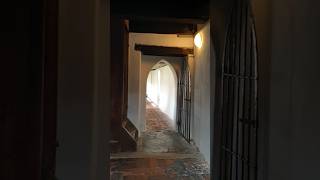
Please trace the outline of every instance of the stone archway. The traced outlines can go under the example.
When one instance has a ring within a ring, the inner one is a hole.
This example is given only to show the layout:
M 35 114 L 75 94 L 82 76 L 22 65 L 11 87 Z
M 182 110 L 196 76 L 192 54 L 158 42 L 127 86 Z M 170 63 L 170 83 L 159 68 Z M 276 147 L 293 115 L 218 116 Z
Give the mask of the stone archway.
M 167 60 L 161 60 L 155 64 L 150 70 L 147 77 L 146 82 L 146 97 L 151 101 L 163 112 L 168 115 L 169 119 L 171 120 L 170 123 L 175 130 L 176 123 L 177 101 L 177 89 L 178 79 L 177 74 L 174 68 Z
M 175 84 L 179 83 L 178 82 L 181 66 L 182 68 L 182 63 L 185 59 L 185 57 L 179 57 L 159 56 L 152 56 L 142 55 L 141 59 L 140 80 L 140 84 L 139 95 L 140 99 L 139 106 L 139 127 L 140 127 L 139 131 L 141 132 L 145 130 L 146 128 L 146 121 L 145 117 L 146 111 L 146 102 L 147 80 L 149 73 L 154 67 L 156 65 L 161 62 L 170 65 L 168 66 L 174 74 Z M 174 91 L 177 92 L 177 90 Z

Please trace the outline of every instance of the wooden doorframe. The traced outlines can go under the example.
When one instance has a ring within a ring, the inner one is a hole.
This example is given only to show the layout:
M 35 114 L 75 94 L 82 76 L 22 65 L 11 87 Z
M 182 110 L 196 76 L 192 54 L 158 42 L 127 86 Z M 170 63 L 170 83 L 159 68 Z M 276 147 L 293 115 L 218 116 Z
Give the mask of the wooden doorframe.
M 222 97 L 222 69 L 223 53 L 227 28 L 226 24 L 228 12 L 233 3 L 229 1 L 215 1 L 211 0 L 210 7 L 210 14 L 211 38 L 211 47 L 210 56 L 212 60 L 211 67 L 211 73 L 210 71 L 211 79 L 211 103 L 213 108 L 214 108 L 210 115 L 211 119 L 211 133 L 211 137 L 210 141 L 211 147 L 210 146 L 211 152 L 210 169 L 211 179 L 220 179 L 220 166 L 221 146 L 222 126 L 221 117 L 222 99 L 219 97 Z
M 1 54 L 2 61 L 0 73 L 2 88 L 0 108 L 0 141 L 2 145 L 0 149 L 0 179 L 31 179 L 35 180 L 50 179 L 48 175 L 49 170 L 54 174 L 54 159 L 55 145 L 53 150 L 51 145 L 55 143 L 56 105 L 57 55 L 57 26 L 58 8 L 57 4 L 58 0 L 33 0 L 21 2 L 17 5 L 4 7 L 10 9 L 11 15 L 7 15 L 3 24 L 4 29 L 2 42 L 5 49 Z
M 43 60 L 42 69 L 42 107 L 41 111 L 42 117 L 42 129 L 41 140 L 42 145 L 41 160 L 41 179 L 53 179 L 55 175 L 55 169 L 56 147 L 58 146 L 56 137 L 57 127 L 57 99 L 58 59 L 58 4 L 58 0 L 44 0 L 43 5 L 43 9 L 42 13 L 43 19 L 43 30 L 42 34 L 43 40 L 43 45 L 42 52 L 43 50 L 42 62 Z

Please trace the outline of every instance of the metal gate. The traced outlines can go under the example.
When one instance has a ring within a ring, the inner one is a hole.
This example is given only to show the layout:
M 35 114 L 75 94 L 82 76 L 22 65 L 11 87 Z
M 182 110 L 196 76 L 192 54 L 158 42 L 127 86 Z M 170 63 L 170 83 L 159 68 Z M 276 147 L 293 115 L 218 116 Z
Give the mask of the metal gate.
M 178 131 L 190 144 L 191 136 L 191 107 L 191 83 L 190 81 L 191 77 L 189 68 L 188 64 L 185 60 L 182 65 L 182 71 L 179 80 L 178 84 L 177 103 L 177 125 Z
M 238 0 L 233 7 L 227 31 L 226 42 L 224 52 L 222 79 L 222 136 L 221 170 L 221 180 L 257 180 L 257 132 L 258 128 L 257 109 L 257 80 L 258 75 L 257 68 L 257 48 L 254 24 L 250 6 L 248 0 Z

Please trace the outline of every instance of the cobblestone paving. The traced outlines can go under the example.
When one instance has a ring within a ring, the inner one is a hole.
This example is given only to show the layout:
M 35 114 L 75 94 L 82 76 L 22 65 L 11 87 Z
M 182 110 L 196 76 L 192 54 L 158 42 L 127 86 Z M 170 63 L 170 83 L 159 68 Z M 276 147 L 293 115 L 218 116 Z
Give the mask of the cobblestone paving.
M 111 160 L 111 180 L 120 180 L 124 179 L 131 180 L 169 180 L 173 179 L 200 180 L 205 180 L 209 179 L 207 163 L 202 160 L 194 159 L 165 159 L 143 158 L 135 158 L 131 159 L 127 159 Z
M 119 155 L 111 159 L 111 179 L 114 180 L 210 180 L 208 164 L 197 150 L 197 148 L 187 143 L 178 133 L 174 131 L 170 118 L 149 102 L 147 102 L 146 119 L 146 131 L 142 133 L 141 137 L 139 141 L 138 152 L 135 152 L 140 155 L 135 157 L 135 153 L 128 153 L 123 156 Z
M 138 151 L 146 152 L 151 153 L 176 153 L 189 154 L 196 153 L 198 149 L 194 146 L 190 144 L 184 139 L 176 132 L 172 130 L 162 130 L 160 131 L 149 131 L 143 132 L 140 141 L 138 148 Z

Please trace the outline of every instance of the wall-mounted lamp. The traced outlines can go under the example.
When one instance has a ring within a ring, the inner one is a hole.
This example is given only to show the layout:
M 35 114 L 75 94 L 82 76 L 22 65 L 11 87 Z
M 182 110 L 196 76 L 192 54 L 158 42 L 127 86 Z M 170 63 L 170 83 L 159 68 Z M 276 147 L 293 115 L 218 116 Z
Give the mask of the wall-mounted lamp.
M 194 39 L 194 43 L 196 47 L 201 48 L 202 46 L 202 37 L 200 33 L 197 33 Z

